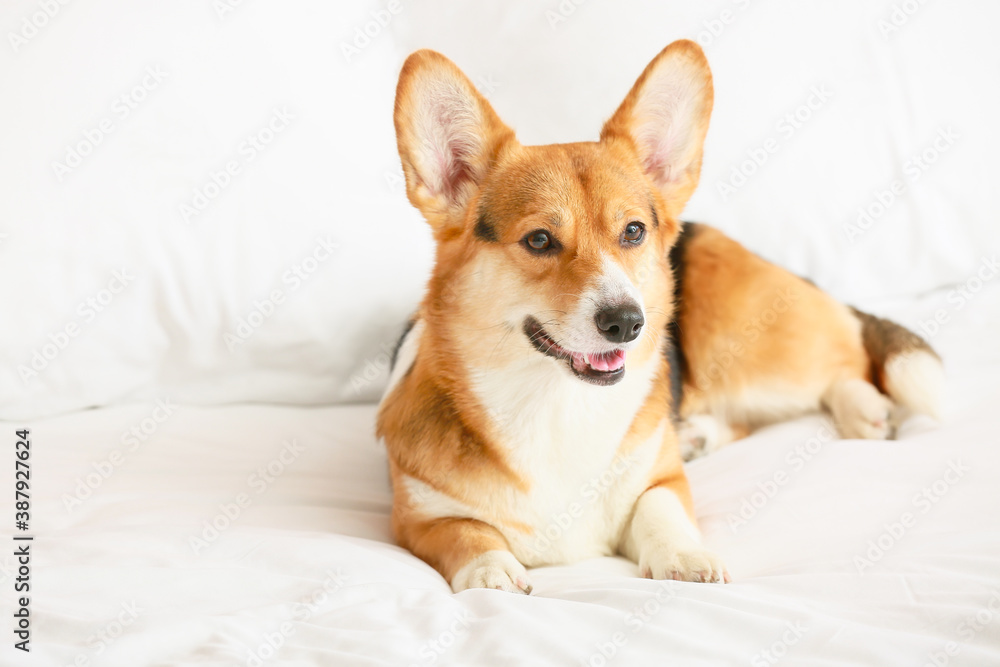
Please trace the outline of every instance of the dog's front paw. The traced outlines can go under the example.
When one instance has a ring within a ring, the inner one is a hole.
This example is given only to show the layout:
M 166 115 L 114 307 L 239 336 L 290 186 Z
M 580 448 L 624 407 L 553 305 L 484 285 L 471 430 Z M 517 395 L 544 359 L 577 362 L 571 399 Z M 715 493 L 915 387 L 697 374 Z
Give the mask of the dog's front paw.
M 509 551 L 494 550 L 485 552 L 462 567 L 454 576 L 451 583 L 453 591 L 457 593 L 470 588 L 492 588 L 514 593 L 531 594 L 532 587 L 522 564 Z
M 731 581 L 721 558 L 709 550 L 696 543 L 690 543 L 679 546 L 662 546 L 643 550 L 639 560 L 639 567 L 644 577 L 655 579 L 670 579 L 680 581 L 717 583 Z

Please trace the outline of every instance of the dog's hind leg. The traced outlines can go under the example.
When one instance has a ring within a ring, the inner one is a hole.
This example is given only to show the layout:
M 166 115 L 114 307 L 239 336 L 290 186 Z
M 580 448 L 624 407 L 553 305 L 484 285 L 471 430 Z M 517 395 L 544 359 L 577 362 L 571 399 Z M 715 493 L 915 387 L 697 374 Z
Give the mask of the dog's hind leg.
M 751 432 L 748 427 L 741 425 L 731 425 L 724 420 L 711 414 L 693 414 L 682 420 L 678 426 L 678 435 L 682 456 L 686 462 L 702 456 L 713 453 L 736 440 L 746 437 Z
M 894 404 L 891 399 L 878 391 L 875 386 L 863 379 L 852 378 L 839 380 L 833 383 L 825 393 L 822 400 L 831 413 L 838 430 L 843 438 L 868 439 L 890 439 L 894 433 L 894 426 L 891 419 Z

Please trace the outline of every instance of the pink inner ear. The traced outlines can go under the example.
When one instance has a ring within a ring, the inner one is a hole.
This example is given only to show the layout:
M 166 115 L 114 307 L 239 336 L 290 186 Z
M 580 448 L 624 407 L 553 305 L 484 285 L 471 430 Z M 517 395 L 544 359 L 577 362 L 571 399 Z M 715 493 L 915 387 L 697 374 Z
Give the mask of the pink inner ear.
M 645 171 L 650 175 L 659 186 L 671 182 L 672 178 L 670 157 L 671 151 L 671 143 L 668 137 L 650 133 L 640 139 L 643 145 L 639 149 L 643 153 L 642 160 Z
M 643 165 L 646 172 L 655 179 L 658 185 L 662 185 L 662 182 L 665 182 L 664 172 L 669 171 L 669 167 L 666 167 L 666 157 L 665 152 L 661 152 L 654 150 L 647 155 L 643 161 Z
M 446 149 L 438 153 L 437 165 L 439 177 L 440 191 L 434 194 L 442 194 L 449 199 L 454 199 L 463 184 L 473 178 L 473 171 L 471 165 L 461 156 L 461 148 L 454 142 L 447 144 Z
M 477 133 L 479 124 L 477 116 L 469 106 L 473 103 L 459 91 L 445 90 L 438 93 L 432 101 L 428 115 L 430 122 L 426 128 L 428 145 L 431 151 L 431 167 L 434 173 L 427 181 L 433 180 L 435 186 L 431 190 L 450 199 L 455 197 L 464 183 L 473 178 L 474 170 L 472 162 L 481 143 Z
M 681 181 L 695 156 L 692 152 L 696 140 L 697 122 L 704 104 L 706 90 L 703 79 L 681 67 L 671 66 L 661 66 L 645 83 L 632 110 L 632 132 L 644 166 L 648 174 L 662 187 Z
M 434 166 L 436 178 L 435 187 L 430 188 L 434 194 L 441 194 L 449 190 L 448 181 L 448 175 L 451 170 L 451 160 L 446 146 L 445 150 L 436 149 L 434 153 Z

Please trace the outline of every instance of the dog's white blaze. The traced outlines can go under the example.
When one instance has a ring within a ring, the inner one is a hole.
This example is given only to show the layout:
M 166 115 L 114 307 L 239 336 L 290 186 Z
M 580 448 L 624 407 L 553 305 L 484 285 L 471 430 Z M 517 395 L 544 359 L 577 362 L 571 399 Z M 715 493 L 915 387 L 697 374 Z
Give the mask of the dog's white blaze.
M 626 273 L 617 262 L 605 255 L 603 259 L 602 273 L 599 282 L 599 291 L 605 303 L 617 304 L 631 299 L 635 301 L 645 314 L 642 296 L 640 291 L 636 287 Z
M 607 306 L 616 305 L 633 300 L 639 307 L 645 318 L 645 311 L 642 295 L 619 264 L 605 255 L 602 259 L 602 270 L 589 287 L 580 295 L 577 308 L 571 313 L 563 327 L 551 331 L 557 338 L 558 343 L 574 350 L 607 351 L 618 348 L 630 349 L 638 345 L 638 340 L 628 343 L 613 344 L 606 340 L 595 327 L 595 317 L 599 309 Z

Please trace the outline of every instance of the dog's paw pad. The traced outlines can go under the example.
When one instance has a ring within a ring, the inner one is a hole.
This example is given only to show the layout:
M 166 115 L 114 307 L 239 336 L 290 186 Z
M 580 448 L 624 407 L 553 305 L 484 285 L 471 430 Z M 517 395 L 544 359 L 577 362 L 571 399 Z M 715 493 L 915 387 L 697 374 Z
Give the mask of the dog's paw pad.
M 452 579 L 452 587 L 455 593 L 471 588 L 484 588 L 501 590 L 514 593 L 530 594 L 533 589 L 525 569 L 509 551 L 494 550 L 480 555 L 461 568 Z

